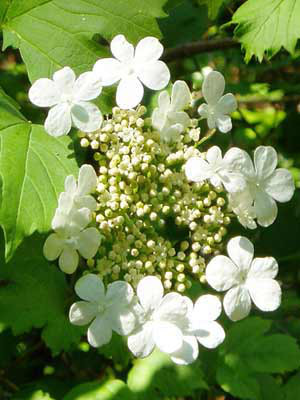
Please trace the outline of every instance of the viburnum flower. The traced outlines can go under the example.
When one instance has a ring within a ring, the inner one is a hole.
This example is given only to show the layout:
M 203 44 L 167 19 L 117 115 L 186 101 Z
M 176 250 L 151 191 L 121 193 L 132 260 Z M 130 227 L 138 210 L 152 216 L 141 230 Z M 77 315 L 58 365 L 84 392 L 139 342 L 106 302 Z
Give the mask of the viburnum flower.
M 245 151 L 238 148 L 232 148 L 228 157 L 228 162 L 232 169 L 243 174 L 247 184 L 247 188 L 253 201 L 254 211 L 258 222 L 261 226 L 266 227 L 272 224 L 276 218 L 278 211 L 276 201 L 281 202 L 287 202 L 292 198 L 295 188 L 294 182 L 291 174 L 288 170 L 281 168 L 276 169 L 278 160 L 276 150 L 269 146 L 259 146 L 254 153 L 254 165 L 249 155 Z
M 163 141 L 169 142 L 177 140 L 179 136 L 188 126 L 190 122 L 189 115 L 183 111 L 191 102 L 191 94 L 187 84 L 183 81 L 176 81 L 173 86 L 171 96 L 171 98 L 166 90 L 159 94 L 158 101 L 158 108 L 155 108 L 152 115 L 152 126 L 159 131 Z
M 228 163 L 228 154 L 230 157 L 231 149 L 222 158 L 222 154 L 220 148 L 216 146 L 212 146 L 207 152 L 205 161 L 202 157 L 191 157 L 185 165 L 185 172 L 188 180 L 195 182 L 201 182 L 205 180 L 208 180 L 216 187 L 223 185 L 228 192 L 236 192 L 242 190 L 245 186 L 245 181 L 242 174 L 232 170 L 232 167 Z
M 86 274 L 76 282 L 75 291 L 79 297 L 84 301 L 75 302 L 71 307 L 69 313 L 69 318 L 71 323 L 77 325 L 86 325 L 92 322 L 87 331 L 87 336 L 89 344 L 94 347 L 99 347 L 110 342 L 113 330 L 120 335 L 128 335 L 133 329 L 135 325 L 135 315 L 133 314 L 131 306 L 134 298 L 134 293 L 132 288 L 127 282 L 121 281 L 116 281 L 108 285 L 106 292 L 102 280 L 95 274 Z
M 235 97 L 230 93 L 223 95 L 225 87 L 225 80 L 222 74 L 217 71 L 213 71 L 206 75 L 202 87 L 203 96 L 207 104 L 203 104 L 199 106 L 198 111 L 201 117 L 206 118 L 209 129 L 218 128 L 221 132 L 226 133 L 232 129 L 232 122 L 230 116 L 228 115 L 237 109 L 237 103 Z
M 72 124 L 82 131 L 88 132 L 92 132 L 98 129 L 102 123 L 103 117 L 97 106 L 89 101 L 99 96 L 102 89 L 101 82 L 93 72 L 86 72 L 80 75 L 77 79 L 73 70 L 69 67 L 65 67 L 54 73 L 52 80 L 47 78 L 41 78 L 34 82 L 29 91 L 29 98 L 32 103 L 40 107 L 51 107 L 45 122 L 45 130 L 52 136 L 60 136 L 68 134 L 71 129 Z
M 137 327 L 128 338 L 128 346 L 132 353 L 137 357 L 147 357 L 153 350 L 155 345 L 164 353 L 171 354 L 181 349 L 184 340 L 183 330 L 188 324 L 188 319 L 187 315 L 188 309 L 186 298 L 178 293 L 172 292 L 163 296 L 164 292 L 163 286 L 161 282 L 157 277 L 151 276 L 147 276 L 140 281 L 137 287 L 137 294 L 140 304 L 136 309 L 139 319 L 139 323 Z
M 253 258 L 254 252 L 254 248 L 250 240 L 244 237 L 239 236 L 233 238 L 228 242 L 227 249 L 228 257 L 221 255 L 215 256 L 208 264 L 206 270 L 206 279 L 209 285 L 218 291 L 228 291 L 223 299 L 224 310 L 231 320 L 236 321 L 245 318 L 250 312 L 252 300 L 257 307 L 263 311 L 273 311 L 277 309 L 281 302 L 281 288 L 275 278 L 278 272 L 278 265 L 276 261 L 273 257 L 257 258 Z
M 59 266 L 62 271 L 68 274 L 72 274 L 77 268 L 79 261 L 79 253 L 83 258 L 88 259 L 94 257 L 100 245 L 101 240 L 101 236 L 97 228 L 91 227 L 84 229 L 83 228 L 89 221 L 87 214 L 90 211 L 86 208 L 73 213 L 69 216 L 63 213 L 56 216 L 56 232 L 51 234 L 45 241 L 43 249 L 44 255 L 49 261 L 53 261 L 59 257 Z M 70 221 L 71 216 L 72 220 Z
M 189 364 L 193 362 L 197 359 L 199 351 L 197 341 L 205 347 L 210 349 L 215 348 L 223 342 L 226 334 L 220 324 L 215 321 L 220 315 L 222 308 L 221 302 L 216 296 L 210 295 L 204 295 L 199 297 L 194 306 L 190 298 L 184 297 L 188 306 L 187 317 L 188 321 L 188 325 L 182 328 L 183 336 L 183 343 L 180 349 L 170 355 L 173 362 L 183 365 Z
M 242 191 L 235 193 L 231 193 L 228 195 L 229 205 L 234 213 L 235 213 L 240 224 L 249 229 L 254 229 L 258 226 L 255 221 L 256 215 L 255 210 L 253 204 L 253 200 L 249 191 L 246 189 Z
M 106 58 L 98 60 L 95 64 L 93 70 L 101 80 L 103 86 L 109 86 L 119 81 L 116 97 L 117 104 L 120 108 L 127 109 L 133 108 L 141 102 L 144 92 L 143 84 L 147 87 L 153 90 L 161 90 L 167 85 L 170 79 L 170 73 L 168 68 L 165 63 L 159 60 L 163 52 L 163 47 L 159 41 L 153 37 L 146 37 L 139 41 L 135 49 L 133 45 L 129 43 L 123 35 L 118 35 L 113 38 L 110 45 L 111 51 L 115 58 Z
M 75 177 L 72 175 L 67 176 L 65 180 L 65 192 L 62 192 L 59 197 L 59 202 L 58 202 L 60 211 L 65 213 L 69 213 L 73 207 L 76 211 L 77 209 L 86 208 L 91 211 L 95 211 L 97 204 L 96 200 L 90 194 L 96 189 L 97 183 L 97 176 L 94 169 L 91 165 L 85 164 L 80 167 L 79 171 L 78 180 L 77 184 Z

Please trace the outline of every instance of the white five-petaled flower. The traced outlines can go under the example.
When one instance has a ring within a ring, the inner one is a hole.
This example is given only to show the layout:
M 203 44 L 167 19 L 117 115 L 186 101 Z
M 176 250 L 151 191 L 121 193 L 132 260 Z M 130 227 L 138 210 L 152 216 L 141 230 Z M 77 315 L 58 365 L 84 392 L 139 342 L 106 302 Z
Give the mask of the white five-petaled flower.
M 295 188 L 292 176 L 288 170 L 281 168 L 276 169 L 278 160 L 276 151 L 271 146 L 259 146 L 254 153 L 254 165 L 249 155 L 245 151 L 238 148 L 232 148 L 228 158 L 228 162 L 232 169 L 243 174 L 247 184 L 247 189 L 253 201 L 254 212 L 257 218 L 257 222 L 262 226 L 266 227 L 272 224 L 276 218 L 277 214 L 277 208 L 276 201 L 281 202 L 287 202 L 292 198 Z
M 234 213 L 235 213 L 240 224 L 249 229 L 254 229 L 258 226 L 255 221 L 256 215 L 255 210 L 253 204 L 253 200 L 250 193 L 248 189 L 244 189 L 243 191 L 235 193 L 231 193 L 228 195 L 229 205 Z
M 132 288 L 127 282 L 121 281 L 116 281 L 108 285 L 106 292 L 102 281 L 96 274 L 87 274 L 78 280 L 75 286 L 75 291 L 79 297 L 84 301 L 75 302 L 71 307 L 69 313 L 69 318 L 71 323 L 77 325 L 86 325 L 92 322 L 88 329 L 87 334 L 88 341 L 92 347 L 99 347 L 110 342 L 113 330 L 120 335 L 128 335 L 133 330 L 135 323 L 135 315 L 133 314 L 131 305 L 134 298 L 134 293 Z
M 171 98 L 166 90 L 160 93 L 158 99 L 158 108 L 155 108 L 152 115 L 152 126 L 159 131 L 161 136 L 161 139 L 167 142 L 176 141 L 181 133 L 187 128 L 190 122 L 189 115 L 183 111 L 191 102 L 191 94 L 187 84 L 183 81 L 176 81 L 173 86 L 171 96 Z
M 140 40 L 135 49 L 133 45 L 129 43 L 123 35 L 118 35 L 113 38 L 110 45 L 111 51 L 115 58 L 106 58 L 98 60 L 94 66 L 93 70 L 101 80 L 103 86 L 109 86 L 119 81 L 116 97 L 117 104 L 120 108 L 127 109 L 133 108 L 141 102 L 144 92 L 143 84 L 147 87 L 153 90 L 161 90 L 167 85 L 170 79 L 170 73 L 168 68 L 165 63 L 159 60 L 163 52 L 163 47 L 159 41 L 153 37 L 147 37 Z
M 221 302 L 216 296 L 208 295 L 204 295 L 199 297 L 194 306 L 189 298 L 185 297 L 188 308 L 187 315 L 188 325 L 182 327 L 183 337 L 183 343 L 180 349 L 170 355 L 172 360 L 176 363 L 182 365 L 191 363 L 197 359 L 198 355 L 198 342 L 205 347 L 211 349 L 215 348 L 222 343 L 225 337 L 225 333 L 220 324 L 215 321 L 220 316 L 222 308 Z
M 199 106 L 198 111 L 201 117 L 206 118 L 209 129 L 217 128 L 223 133 L 229 132 L 232 128 L 232 124 L 230 116 L 228 115 L 237 109 L 237 103 L 235 97 L 230 93 L 223 95 L 225 87 L 225 80 L 222 74 L 217 71 L 213 71 L 206 75 L 202 87 L 203 96 L 207 104 L 203 104 Z
M 205 180 L 208 180 L 216 187 L 223 185 L 228 192 L 236 192 L 242 190 L 245 186 L 245 181 L 242 174 L 236 171 L 233 171 L 231 166 L 228 163 L 228 157 L 230 160 L 231 148 L 222 159 L 222 154 L 220 148 L 216 146 L 212 146 L 207 152 L 205 161 L 202 157 L 191 157 L 185 165 L 185 172 L 188 180 L 195 182 L 201 182 Z
M 100 95 L 102 89 L 101 82 L 93 72 L 86 72 L 80 75 L 77 79 L 73 71 L 70 67 L 65 67 L 54 73 L 52 80 L 47 78 L 41 78 L 34 82 L 29 91 L 29 98 L 32 103 L 40 107 L 51 107 L 45 122 L 45 130 L 52 136 L 60 136 L 68 134 L 72 125 L 85 132 L 91 132 L 97 130 L 102 124 L 103 117 L 97 106 L 89 101 L 94 99 Z
M 139 324 L 128 338 L 128 347 L 135 356 L 140 357 L 147 357 L 153 350 L 155 345 L 163 352 L 170 354 L 180 350 L 184 341 L 183 334 L 183 330 L 189 323 L 187 315 L 188 307 L 187 298 L 175 292 L 169 293 L 164 296 L 164 291 L 162 283 L 157 277 L 151 276 L 147 276 L 140 281 L 137 288 L 137 294 L 140 304 L 136 309 L 139 319 Z
M 236 321 L 244 318 L 250 313 L 251 305 L 251 299 L 258 308 L 263 311 L 273 311 L 277 309 L 281 302 L 281 288 L 275 278 L 278 272 L 278 265 L 276 261 L 273 257 L 257 258 L 253 259 L 254 251 L 253 245 L 246 237 L 235 237 L 228 242 L 227 250 L 229 257 L 219 255 L 213 258 L 206 267 L 206 279 L 209 285 L 218 291 L 228 291 L 223 299 L 224 310 L 231 320 Z

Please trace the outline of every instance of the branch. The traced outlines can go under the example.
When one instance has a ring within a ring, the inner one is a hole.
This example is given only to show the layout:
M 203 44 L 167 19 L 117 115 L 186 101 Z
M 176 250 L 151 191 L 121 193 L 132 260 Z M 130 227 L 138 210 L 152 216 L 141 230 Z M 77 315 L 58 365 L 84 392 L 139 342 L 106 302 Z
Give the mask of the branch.
M 193 42 L 180 46 L 166 50 L 163 57 L 163 61 L 171 61 L 196 54 L 218 50 L 223 50 L 231 48 L 239 47 L 241 45 L 237 41 L 231 38 L 222 38 L 224 39 L 202 40 Z

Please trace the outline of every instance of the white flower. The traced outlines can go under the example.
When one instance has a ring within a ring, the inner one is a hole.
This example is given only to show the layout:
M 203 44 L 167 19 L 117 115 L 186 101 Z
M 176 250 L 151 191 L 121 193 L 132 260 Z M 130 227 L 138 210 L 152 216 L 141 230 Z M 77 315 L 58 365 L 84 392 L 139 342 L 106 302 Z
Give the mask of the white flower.
M 231 119 L 228 115 L 237 109 L 237 103 L 235 97 L 230 93 L 223 95 L 225 87 L 225 80 L 222 74 L 216 71 L 213 71 L 206 75 L 202 87 L 202 92 L 207 104 L 203 104 L 199 106 L 198 111 L 201 117 L 207 118 L 207 121 L 209 129 L 217 128 L 223 133 L 229 132 L 232 128 L 232 124 Z
M 97 228 L 91 227 L 85 229 L 81 228 L 89 222 L 88 215 L 89 209 L 83 209 L 72 214 L 72 220 L 68 222 L 68 217 L 64 214 L 60 216 L 61 220 L 57 220 L 56 232 L 51 234 L 45 241 L 43 249 L 44 255 L 49 261 L 53 261 L 59 257 L 59 266 L 62 271 L 68 274 L 72 274 L 77 268 L 79 261 L 79 254 L 86 259 L 94 257 L 100 245 L 101 240 L 101 236 Z
M 206 153 L 206 160 L 200 157 L 191 157 L 185 165 L 185 172 L 188 180 L 195 182 L 201 182 L 205 180 L 208 180 L 216 187 L 223 185 L 228 192 L 236 192 L 242 190 L 245 186 L 245 181 L 241 173 L 233 171 L 229 164 L 227 159 L 230 154 L 231 150 L 226 153 L 222 160 L 222 154 L 220 148 L 216 146 L 212 146 Z
M 82 131 L 89 132 L 95 131 L 101 126 L 103 118 L 101 113 L 97 107 L 89 101 L 98 97 L 102 89 L 101 82 L 93 72 L 86 72 L 80 75 L 77 79 L 73 71 L 70 67 L 66 67 L 54 73 L 53 80 L 46 78 L 42 78 L 35 81 L 29 91 L 29 98 L 32 103 L 40 107 L 51 107 L 45 122 L 45 130 L 52 136 L 59 136 L 66 135 L 71 129 L 72 124 Z
M 75 291 L 79 297 L 84 300 L 75 303 L 70 307 L 69 318 L 71 323 L 77 325 L 86 325 L 93 321 L 89 327 L 87 333 L 88 342 L 94 347 L 99 347 L 110 342 L 112 335 L 112 330 L 121 335 L 128 335 L 134 327 L 135 323 L 135 317 L 131 309 L 131 304 L 134 298 L 134 293 L 132 288 L 127 282 L 121 281 L 116 281 L 108 285 L 106 292 L 102 281 L 96 274 L 87 274 L 78 280 L 75 286 Z
M 190 119 L 187 113 L 183 111 L 191 102 L 191 94 L 187 84 L 183 81 L 176 81 L 173 86 L 171 95 L 171 99 L 167 91 L 164 91 L 159 94 L 158 101 L 159 107 L 154 109 L 152 116 L 152 126 L 161 133 L 162 140 L 169 142 L 177 140 L 179 136 L 188 126 L 190 122 Z
M 185 297 L 177 293 L 173 292 L 163 296 L 164 289 L 160 280 L 153 276 L 147 276 L 140 281 L 137 288 L 137 295 L 140 301 L 139 314 L 139 325 L 128 338 L 128 346 L 132 353 L 137 357 L 147 357 L 153 350 L 155 345 L 164 353 L 171 354 L 181 349 L 184 339 L 182 330 L 187 326 L 189 322 L 187 316 L 189 306 Z
M 247 184 L 247 188 L 252 198 L 254 209 L 254 213 L 256 214 L 258 223 L 262 226 L 266 227 L 272 224 L 276 218 L 277 214 L 277 206 L 275 200 L 279 202 L 287 202 L 292 198 L 295 188 L 292 176 L 288 170 L 281 168 L 276 169 L 278 160 L 276 151 L 271 146 L 259 146 L 254 153 L 254 166 L 249 154 L 238 148 L 232 148 L 227 160 L 232 169 L 243 174 Z
M 116 97 L 117 104 L 120 108 L 127 109 L 133 108 L 141 102 L 144 92 L 143 84 L 147 87 L 153 90 L 161 90 L 167 85 L 170 79 L 170 73 L 165 63 L 159 60 L 163 52 L 163 47 L 157 39 L 153 37 L 147 37 L 139 41 L 135 49 L 133 45 L 129 43 L 123 35 L 116 35 L 110 45 L 111 51 L 115 58 L 107 58 L 98 60 L 94 66 L 94 70 L 101 80 L 103 86 L 109 86 L 119 81 Z
M 277 309 L 281 302 L 281 289 L 277 281 L 273 279 L 278 274 L 278 265 L 275 259 L 271 257 L 259 258 L 253 258 L 254 252 L 254 248 L 251 242 L 245 237 L 235 237 L 228 242 L 227 249 L 229 257 L 219 255 L 213 258 L 206 267 L 206 279 L 209 285 L 218 291 L 228 291 L 225 296 L 223 302 L 225 311 L 231 320 L 236 321 L 244 318 L 249 314 L 251 307 L 251 299 L 258 308 L 263 311 L 273 311 Z
M 228 197 L 229 202 L 229 206 L 236 215 L 238 220 L 245 228 L 254 229 L 258 226 L 255 221 L 256 215 L 255 210 L 253 204 L 253 200 L 249 191 L 246 189 L 241 192 L 234 193 L 230 193 Z
M 188 307 L 187 316 L 189 325 L 182 328 L 183 336 L 183 343 L 180 349 L 170 355 L 173 362 L 183 365 L 189 364 L 196 360 L 198 356 L 198 340 L 200 344 L 207 348 L 211 349 L 215 348 L 223 342 L 226 334 L 220 324 L 215 321 L 220 315 L 222 308 L 220 300 L 216 296 L 208 295 L 204 295 L 199 297 L 194 306 L 189 298 L 185 297 Z

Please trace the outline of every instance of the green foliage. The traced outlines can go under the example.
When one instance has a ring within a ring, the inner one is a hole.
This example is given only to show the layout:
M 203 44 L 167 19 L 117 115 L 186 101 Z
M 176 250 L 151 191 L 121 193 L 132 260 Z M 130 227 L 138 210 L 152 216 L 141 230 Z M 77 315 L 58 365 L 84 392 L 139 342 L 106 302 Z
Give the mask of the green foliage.
M 223 7 L 223 6 L 229 2 L 228 0 L 198 0 L 198 4 L 202 5 L 204 4 L 207 6 L 208 10 L 208 15 L 211 20 L 215 20 L 218 16 L 220 12 L 220 11 Z
M 291 53 L 294 53 L 297 41 L 300 37 L 300 28 L 299 24 L 300 14 L 300 3 L 296 0 L 248 0 L 233 14 L 232 22 L 237 25 L 234 32 L 235 35 L 241 42 L 246 52 L 245 58 L 247 62 L 255 55 L 261 62 L 266 53 L 267 58 L 271 58 L 283 47 Z
M 0 208 L 0 222 L 5 234 L 6 246 L 6 258 L 9 259 L 24 237 L 31 235 L 34 231 L 45 232 L 49 231 L 56 206 L 58 195 L 62 191 L 66 175 L 77 173 L 77 166 L 73 156 L 73 151 L 70 139 L 66 137 L 58 139 L 48 136 L 42 126 L 34 125 L 26 121 L 6 95 L 0 93 L 0 141 L 1 145 L 0 160 L 0 171 L 2 182 L 2 200 Z
M 290 378 L 284 387 L 285 399 L 286 400 L 295 400 L 299 396 L 300 390 L 300 373 L 297 373 L 297 374 Z
M 101 382 L 94 382 L 82 384 L 73 388 L 66 396 L 64 396 L 63 400 L 114 400 L 133 400 L 133 395 L 130 391 L 127 386 L 123 381 L 119 380 L 109 380 L 103 383 Z

